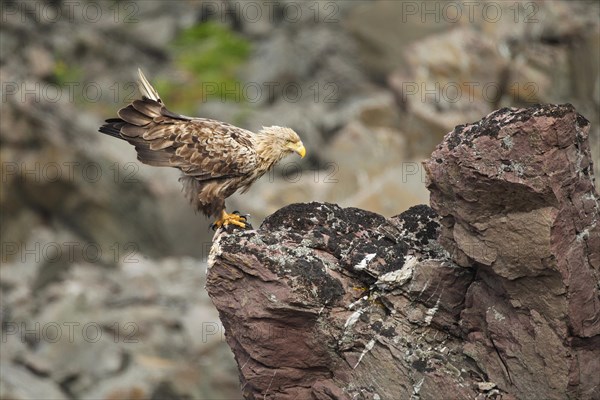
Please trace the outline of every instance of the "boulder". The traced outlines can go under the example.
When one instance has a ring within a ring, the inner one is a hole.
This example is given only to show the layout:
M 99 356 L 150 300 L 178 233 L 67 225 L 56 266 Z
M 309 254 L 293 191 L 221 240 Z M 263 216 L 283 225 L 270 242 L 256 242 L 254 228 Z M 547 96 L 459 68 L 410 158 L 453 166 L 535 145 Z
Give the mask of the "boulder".
M 439 398 L 474 399 L 500 398 L 507 399 L 592 399 L 600 396 L 598 371 L 600 356 L 598 272 L 600 264 L 599 202 L 595 189 L 588 139 L 589 123 L 569 105 L 540 105 L 525 109 L 499 109 L 476 123 L 457 127 L 448 134 L 425 164 L 432 207 L 418 205 L 390 219 L 371 212 L 324 203 L 292 204 L 273 213 L 256 231 L 217 231 L 211 251 L 206 288 L 217 309 L 238 365 L 245 399 L 272 398 L 357 399 Z

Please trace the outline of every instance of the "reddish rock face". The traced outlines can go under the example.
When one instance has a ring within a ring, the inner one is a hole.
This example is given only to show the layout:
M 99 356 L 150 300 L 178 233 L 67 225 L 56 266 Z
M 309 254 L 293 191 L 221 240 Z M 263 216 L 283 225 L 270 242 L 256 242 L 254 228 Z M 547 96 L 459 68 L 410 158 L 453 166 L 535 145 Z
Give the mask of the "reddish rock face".
M 427 163 L 432 207 L 416 206 L 391 219 L 366 211 L 318 203 L 290 205 L 271 215 L 257 231 L 216 233 L 209 263 L 207 289 L 219 313 L 238 364 L 245 398 L 382 399 L 480 399 L 491 398 L 514 399 L 591 399 L 600 397 L 600 307 L 598 281 L 600 262 L 599 202 L 593 186 L 593 175 L 587 136 L 589 125 L 571 106 L 544 105 L 525 109 L 501 109 L 474 124 L 458 127 L 448 134 Z
M 451 253 L 456 264 L 476 269 L 478 276 L 468 291 L 461 321 L 469 342 L 464 347 L 488 374 L 497 376 L 509 392 L 522 393 L 524 398 L 563 398 L 568 395 L 574 398 L 593 398 L 599 395 L 600 375 L 591 371 L 600 371 L 600 300 L 599 293 L 600 247 L 599 202 L 594 187 L 593 169 L 588 142 L 589 123 L 570 105 L 545 105 L 524 109 L 500 109 L 475 124 L 458 127 L 448 134 L 425 165 L 428 172 L 432 206 L 443 220 L 440 240 Z M 499 355 L 503 364 L 491 363 Z

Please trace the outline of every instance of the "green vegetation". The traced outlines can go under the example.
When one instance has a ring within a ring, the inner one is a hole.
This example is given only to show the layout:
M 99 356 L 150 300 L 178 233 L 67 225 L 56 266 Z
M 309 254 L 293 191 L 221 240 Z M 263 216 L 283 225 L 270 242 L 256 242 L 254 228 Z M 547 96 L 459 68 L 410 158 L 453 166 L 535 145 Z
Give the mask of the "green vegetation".
M 240 84 L 236 77 L 237 70 L 247 59 L 251 50 L 249 42 L 232 31 L 225 25 L 213 22 L 205 22 L 193 26 L 181 32 L 171 46 L 175 64 L 187 73 L 183 82 L 179 83 L 162 80 L 155 80 L 155 87 L 172 109 L 188 113 L 193 112 L 198 100 L 204 98 L 216 97 L 220 99 L 240 100 L 242 97 Z M 210 84 L 211 92 L 202 93 L 203 88 Z
M 80 82 L 82 77 L 82 70 L 78 67 L 69 65 L 59 58 L 55 63 L 53 68 L 52 75 L 50 79 L 52 82 L 60 86 L 65 86 L 76 82 Z
M 250 42 L 234 32 L 226 25 L 211 21 L 197 24 L 180 32 L 167 50 L 171 56 L 176 69 L 180 74 L 174 74 L 177 78 L 171 76 L 167 79 L 156 76 L 149 76 L 150 80 L 170 109 L 186 114 L 194 114 L 200 101 L 212 98 L 216 98 L 226 101 L 243 101 L 242 86 L 236 76 L 239 67 L 245 63 L 249 56 L 251 49 Z M 82 94 L 90 83 L 89 96 L 95 96 L 95 82 L 83 82 L 84 72 L 79 66 L 65 62 L 60 54 L 55 54 L 56 61 L 49 81 L 74 92 L 76 102 L 90 108 L 99 109 L 101 113 L 113 112 L 114 102 L 131 100 L 138 95 L 137 88 L 130 85 L 134 82 L 125 83 L 120 82 L 105 88 L 102 99 L 107 101 L 91 101 Z

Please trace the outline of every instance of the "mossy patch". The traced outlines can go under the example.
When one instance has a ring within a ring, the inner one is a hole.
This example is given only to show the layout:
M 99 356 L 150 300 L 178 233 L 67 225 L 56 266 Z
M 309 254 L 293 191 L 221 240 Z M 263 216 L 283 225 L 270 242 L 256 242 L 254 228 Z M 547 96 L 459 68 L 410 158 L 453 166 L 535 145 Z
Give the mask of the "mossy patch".
M 198 101 L 213 98 L 217 98 L 223 101 L 244 101 L 242 87 L 237 77 L 238 68 L 247 60 L 251 50 L 250 42 L 234 32 L 228 26 L 215 22 L 210 21 L 197 24 L 180 32 L 170 47 L 171 52 L 175 65 L 186 73 L 182 82 L 175 82 L 171 80 L 158 79 L 154 82 L 156 88 L 170 108 L 189 114 L 194 112 Z

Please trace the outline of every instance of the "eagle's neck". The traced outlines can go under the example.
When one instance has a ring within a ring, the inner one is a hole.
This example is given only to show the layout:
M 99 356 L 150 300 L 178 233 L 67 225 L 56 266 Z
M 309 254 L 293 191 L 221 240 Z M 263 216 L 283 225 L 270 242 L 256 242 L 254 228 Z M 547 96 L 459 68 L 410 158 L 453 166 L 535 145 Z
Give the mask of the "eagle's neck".
M 263 174 L 269 170 L 289 153 L 285 148 L 280 146 L 277 138 L 267 134 L 260 134 L 255 137 L 256 143 L 256 152 L 259 159 L 259 168 Z

